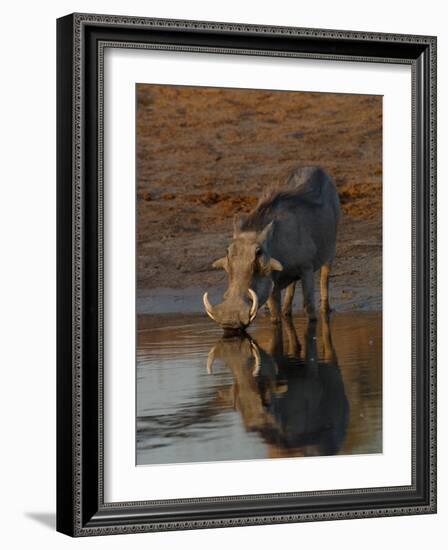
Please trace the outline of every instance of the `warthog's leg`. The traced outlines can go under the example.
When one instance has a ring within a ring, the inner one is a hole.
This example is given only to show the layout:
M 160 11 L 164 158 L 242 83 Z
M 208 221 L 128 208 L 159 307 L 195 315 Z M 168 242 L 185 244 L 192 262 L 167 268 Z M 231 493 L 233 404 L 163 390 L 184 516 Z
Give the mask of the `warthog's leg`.
M 320 274 L 320 308 L 323 313 L 330 313 L 331 309 L 329 302 L 329 282 L 331 266 L 331 262 L 327 264 L 325 264 L 321 267 Z
M 336 354 L 333 346 L 330 326 L 329 317 L 327 314 L 323 313 L 321 317 L 322 323 L 322 331 L 323 343 L 324 359 L 333 363 L 337 362 Z
M 303 270 L 302 277 L 302 284 L 303 298 L 304 310 L 310 321 L 314 321 L 317 319 L 315 310 L 314 289 L 314 273 L 312 268 L 307 268 L 309 269 Z
M 275 286 L 267 302 L 270 312 L 270 317 L 273 322 L 277 323 L 281 321 L 281 292 L 279 288 Z
M 290 356 L 299 357 L 301 352 L 301 346 L 294 326 L 292 320 L 288 318 L 285 321 L 284 325 L 285 331 L 287 338 L 287 354 Z
M 277 324 L 272 327 L 271 336 L 268 345 L 266 349 L 270 355 L 283 355 L 283 349 L 282 326 L 279 324 Z
M 292 305 L 294 297 L 295 292 L 296 282 L 293 282 L 286 288 L 284 301 L 282 309 L 282 315 L 286 317 L 290 317 L 292 314 Z

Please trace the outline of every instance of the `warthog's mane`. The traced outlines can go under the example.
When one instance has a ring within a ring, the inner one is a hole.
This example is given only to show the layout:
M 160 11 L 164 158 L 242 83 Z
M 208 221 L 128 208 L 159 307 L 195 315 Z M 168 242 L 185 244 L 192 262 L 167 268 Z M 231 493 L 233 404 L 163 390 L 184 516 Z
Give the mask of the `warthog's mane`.
M 277 213 L 288 209 L 292 209 L 300 205 L 304 205 L 315 207 L 322 205 L 322 187 L 329 176 L 319 167 L 300 167 L 292 172 L 284 184 L 276 184 L 267 189 L 261 197 L 257 205 L 247 216 L 242 222 L 241 227 L 241 231 L 260 231 L 269 223 L 276 218 Z

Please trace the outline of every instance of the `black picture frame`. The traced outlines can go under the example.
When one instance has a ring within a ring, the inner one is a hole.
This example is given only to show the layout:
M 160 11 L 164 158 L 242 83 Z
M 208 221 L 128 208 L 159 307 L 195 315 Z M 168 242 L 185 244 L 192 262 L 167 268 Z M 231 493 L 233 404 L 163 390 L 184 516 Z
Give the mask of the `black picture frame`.
M 70 536 L 83 536 L 181 529 L 188 529 L 432 513 L 436 512 L 436 37 L 282 27 L 85 14 L 71 14 L 57 21 L 57 391 L 57 530 Z M 412 250 L 412 332 L 412 482 L 411 486 L 225 497 L 182 499 L 157 502 L 148 501 L 111 503 L 104 502 L 102 425 L 103 419 L 103 261 L 102 104 L 103 52 L 109 43 L 122 47 L 138 48 L 142 45 L 164 49 L 293 57 L 387 63 L 404 63 L 412 66 L 412 212 L 413 219 Z

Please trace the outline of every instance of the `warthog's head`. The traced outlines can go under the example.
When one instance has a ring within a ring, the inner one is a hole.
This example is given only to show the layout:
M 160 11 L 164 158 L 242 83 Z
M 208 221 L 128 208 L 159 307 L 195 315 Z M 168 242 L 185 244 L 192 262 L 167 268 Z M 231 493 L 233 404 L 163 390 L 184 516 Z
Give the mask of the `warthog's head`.
M 234 223 L 234 233 L 233 238 L 228 248 L 226 256 L 215 261 L 212 267 L 224 269 L 228 274 L 229 284 L 222 303 L 213 307 L 209 301 L 207 291 L 203 297 L 204 304 L 207 314 L 227 332 L 243 330 L 255 319 L 259 307 L 268 299 L 273 287 L 272 273 L 283 269 L 282 264 L 270 256 L 270 246 L 272 238 L 273 226 L 272 222 L 260 231 L 247 231 L 241 229 L 241 222 L 238 217 Z

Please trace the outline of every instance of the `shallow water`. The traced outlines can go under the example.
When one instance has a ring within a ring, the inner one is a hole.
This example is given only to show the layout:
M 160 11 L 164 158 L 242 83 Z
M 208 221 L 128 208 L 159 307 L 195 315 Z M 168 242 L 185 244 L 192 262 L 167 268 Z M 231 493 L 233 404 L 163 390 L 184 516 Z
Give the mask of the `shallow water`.
M 137 356 L 137 464 L 157 464 L 344 454 L 382 453 L 382 339 L 381 312 L 334 313 L 329 323 L 322 319 L 315 325 L 308 325 L 301 316 L 274 328 L 267 317 L 259 316 L 246 338 L 223 339 L 221 329 L 202 314 L 138 315 Z

